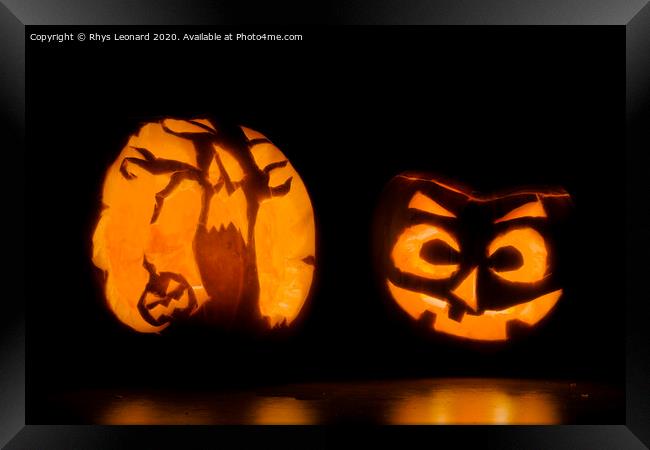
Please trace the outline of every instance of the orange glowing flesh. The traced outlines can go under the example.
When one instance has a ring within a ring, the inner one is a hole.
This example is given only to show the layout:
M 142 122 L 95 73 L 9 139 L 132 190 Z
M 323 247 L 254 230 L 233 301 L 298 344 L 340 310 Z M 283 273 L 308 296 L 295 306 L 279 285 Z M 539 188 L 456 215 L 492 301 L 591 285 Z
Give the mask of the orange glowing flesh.
M 515 282 L 527 282 L 529 283 L 539 281 L 546 275 L 548 264 L 548 254 L 544 238 L 535 230 L 531 228 L 521 228 L 517 229 L 511 229 L 496 237 L 488 247 L 488 255 L 491 256 L 500 248 L 510 246 L 515 248 L 521 255 L 524 263 L 518 268 L 514 270 L 496 272 L 498 276 L 508 281 Z
M 408 206 L 410 208 L 416 209 L 432 214 L 447 217 L 455 218 L 457 216 L 446 209 L 429 197 L 425 195 L 418 191 L 412 198 Z
M 513 320 L 517 320 L 531 326 L 537 323 L 550 312 L 561 296 L 562 289 L 554 291 L 527 302 L 523 303 L 501 310 L 487 310 L 481 315 L 475 315 L 465 314 L 458 322 L 448 317 L 449 303 L 443 300 L 401 288 L 387 280 L 388 287 L 393 297 L 402 308 L 414 319 L 419 319 L 423 312 L 429 311 L 435 315 L 433 329 L 440 332 L 460 337 L 478 340 L 497 341 L 507 339 L 507 323 Z
M 519 218 L 528 217 L 538 217 L 543 218 L 547 217 L 541 201 L 538 198 L 536 201 L 530 202 L 512 210 L 502 217 L 494 221 L 494 223 L 498 223 Z
M 392 251 L 391 258 L 396 267 L 403 271 L 427 278 L 438 279 L 448 278 L 458 270 L 459 264 L 431 264 L 420 257 L 420 252 L 423 245 L 432 240 L 438 239 L 446 243 L 456 251 L 460 250 L 458 244 L 452 235 L 441 228 L 434 225 L 426 224 L 418 224 L 405 229 L 399 237 Z
M 120 164 L 125 157 L 142 158 L 133 147 L 144 147 L 154 152 L 156 157 L 178 161 L 197 166 L 196 154 L 192 142 L 165 132 L 160 123 L 148 123 L 136 135 L 132 136 L 106 174 L 102 197 L 103 209 L 93 236 L 93 263 L 106 273 L 105 294 L 108 306 L 120 321 L 141 332 L 158 332 L 168 325 L 156 327 L 144 321 L 136 308 L 150 275 L 143 267 L 143 255 L 159 270 L 182 274 L 193 288 L 199 307 L 209 300 L 200 276 L 192 246 L 201 209 L 201 187 L 194 180 L 184 180 L 165 202 L 157 221 L 150 223 L 157 193 L 168 185 L 170 174 L 155 175 L 134 164 L 127 169 L 136 177 L 128 180 L 119 172 Z M 274 186 L 292 176 L 291 190 L 285 196 L 269 198 L 260 205 L 255 231 L 257 266 L 260 289 L 259 307 L 262 315 L 268 317 L 272 326 L 284 320 L 288 323 L 293 321 L 302 307 L 311 286 L 314 267 L 302 259 L 315 256 L 315 229 L 312 206 L 306 189 L 299 175 L 290 163 L 271 172 L 270 186 Z M 207 226 L 215 229 L 232 224 L 246 241 L 248 228 L 245 195 L 239 187 L 229 196 L 224 188 L 212 197 Z M 251 149 L 256 164 L 263 169 L 268 163 L 287 160 L 273 144 L 262 144 Z M 244 174 L 238 162 L 223 149 L 214 147 L 232 181 L 242 180 Z M 204 132 L 201 128 L 184 121 L 168 119 L 163 123 L 177 132 Z M 222 175 L 214 162 L 208 170 L 210 182 L 215 182 Z M 244 128 L 248 138 L 263 137 L 258 133 Z M 167 308 L 160 304 L 152 312 L 154 316 Z M 213 126 L 206 120 L 196 120 L 205 125 Z M 176 306 L 184 306 L 182 298 Z
M 270 318 L 272 326 L 286 319 L 289 324 L 295 319 L 302 307 L 311 287 L 314 266 L 306 263 L 303 259 L 310 256 L 315 256 L 315 228 L 314 215 L 310 199 L 304 184 L 296 170 L 290 165 L 271 171 L 269 185 L 274 186 L 280 184 L 289 177 L 293 177 L 291 188 L 288 194 L 280 198 L 275 197 L 263 202 L 258 215 L 255 231 L 257 266 L 260 283 L 260 297 L 259 301 L 261 314 Z M 270 163 L 287 159 L 273 144 L 262 144 L 254 147 L 252 151 L 256 164 L 260 167 L 264 167 Z M 248 139 L 265 138 L 262 134 L 242 126 Z

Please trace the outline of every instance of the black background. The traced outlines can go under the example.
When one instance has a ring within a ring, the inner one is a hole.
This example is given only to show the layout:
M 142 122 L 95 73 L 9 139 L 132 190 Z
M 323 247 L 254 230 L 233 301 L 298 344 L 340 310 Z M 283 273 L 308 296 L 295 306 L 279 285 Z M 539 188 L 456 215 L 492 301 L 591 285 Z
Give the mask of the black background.
M 36 410 L 42 394 L 71 386 L 159 385 L 169 388 L 201 385 L 216 388 L 234 383 L 263 383 L 335 378 L 451 375 L 552 377 L 624 381 L 624 161 L 620 144 L 623 132 L 624 33 L 613 28 L 416 28 L 396 27 L 384 29 L 326 27 L 318 29 L 281 28 L 281 32 L 304 32 L 303 42 L 109 43 L 27 44 L 28 153 L 27 158 L 27 366 L 28 412 Z M 98 216 L 103 175 L 139 122 L 164 115 L 189 116 L 204 113 L 224 114 L 267 135 L 286 154 L 308 187 L 316 214 L 318 234 L 317 277 L 313 294 L 291 334 L 255 342 L 200 331 L 172 330 L 162 336 L 136 334 L 118 322 L 104 306 L 97 272 L 90 261 L 92 232 Z M 551 317 L 533 334 L 508 345 L 477 346 L 456 343 L 417 331 L 386 299 L 370 264 L 372 216 L 383 187 L 394 174 L 411 169 L 433 170 L 484 191 L 529 184 L 558 185 L 568 189 L 575 201 L 569 258 L 573 273 L 566 278 L 566 293 Z

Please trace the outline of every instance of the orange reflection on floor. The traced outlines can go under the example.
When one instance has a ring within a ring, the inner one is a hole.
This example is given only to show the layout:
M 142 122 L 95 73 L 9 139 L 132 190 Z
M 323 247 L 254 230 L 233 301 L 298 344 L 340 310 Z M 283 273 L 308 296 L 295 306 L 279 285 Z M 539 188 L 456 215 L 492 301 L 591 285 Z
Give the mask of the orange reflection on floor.
M 111 402 L 103 413 L 98 423 L 121 425 L 154 425 L 225 424 L 275 425 L 301 425 L 318 423 L 316 412 L 311 403 L 288 397 L 270 397 L 238 394 L 217 396 L 211 399 L 163 394 L 138 396 L 131 398 L 121 398 Z
M 189 425 L 241 425 L 366 423 L 371 424 L 567 424 L 579 423 L 602 424 L 625 423 L 624 390 L 614 385 L 570 381 L 487 378 L 426 378 L 422 379 L 371 380 L 361 381 L 299 383 L 248 389 L 223 389 L 211 391 L 133 390 L 90 390 L 68 393 L 49 399 L 56 415 L 42 418 L 43 422 L 119 425 Z
M 256 403 L 254 413 L 249 424 L 256 425 L 305 425 L 318 423 L 316 412 L 312 406 L 306 402 L 295 398 L 285 397 L 260 397 Z
M 395 424 L 555 424 L 562 423 L 558 400 L 555 395 L 548 392 L 536 391 L 523 392 L 509 388 L 507 384 L 495 383 L 484 385 L 472 383 L 468 380 L 467 384 L 456 382 L 447 387 L 440 385 L 423 394 L 406 397 L 396 404 L 389 421 Z

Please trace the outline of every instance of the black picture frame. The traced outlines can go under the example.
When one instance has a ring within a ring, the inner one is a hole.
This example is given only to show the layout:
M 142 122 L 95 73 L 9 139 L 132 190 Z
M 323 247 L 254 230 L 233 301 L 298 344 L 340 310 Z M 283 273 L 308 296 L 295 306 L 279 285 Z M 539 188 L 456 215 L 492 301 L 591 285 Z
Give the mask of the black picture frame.
M 11 167 L 1 178 L 6 195 L 3 213 L 14 255 L 5 282 L 5 302 L 0 317 L 0 444 L 12 449 L 35 448 L 196 448 L 230 445 L 245 449 L 262 443 L 266 446 L 313 448 L 336 446 L 419 445 L 423 442 L 453 442 L 457 448 L 479 443 L 486 448 L 597 448 L 634 449 L 650 447 L 650 354 L 647 322 L 650 310 L 644 282 L 650 266 L 650 208 L 646 205 L 650 188 L 647 183 L 650 140 L 650 8 L 643 0 L 621 4 L 584 0 L 536 2 L 498 1 L 384 1 L 366 5 L 356 1 L 342 5 L 287 2 L 252 5 L 241 2 L 219 2 L 199 1 L 190 6 L 177 0 L 126 2 L 58 0 L 48 1 L 4 1 L 0 8 L 0 53 L 3 57 L 0 79 L 5 167 Z M 626 28 L 626 159 L 627 163 L 626 234 L 627 261 L 626 396 L 626 425 L 594 426 L 590 425 L 503 427 L 252 427 L 126 427 L 25 425 L 25 294 L 30 282 L 25 278 L 24 218 L 27 206 L 24 195 L 25 171 L 23 157 L 25 145 L 25 25 L 37 24 L 85 25 L 94 24 L 227 24 L 279 23 L 495 25 L 612 25 Z

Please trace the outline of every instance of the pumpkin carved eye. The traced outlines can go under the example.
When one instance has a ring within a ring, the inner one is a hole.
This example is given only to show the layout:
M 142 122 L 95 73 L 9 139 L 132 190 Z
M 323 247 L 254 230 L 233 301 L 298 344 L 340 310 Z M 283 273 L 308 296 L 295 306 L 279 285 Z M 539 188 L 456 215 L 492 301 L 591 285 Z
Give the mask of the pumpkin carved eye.
M 449 265 L 458 264 L 460 261 L 460 256 L 459 252 L 442 239 L 435 239 L 422 245 L 420 252 L 420 257 L 431 264 L 444 265 Z
M 531 228 L 523 228 L 509 230 L 494 239 L 487 249 L 492 272 L 504 280 L 512 282 L 532 283 L 542 280 L 546 275 L 548 264 L 548 253 L 545 241 L 539 232 Z
M 431 279 L 444 279 L 449 278 L 459 270 L 458 256 L 460 248 L 455 238 L 448 232 L 437 226 L 429 224 L 418 224 L 405 229 L 397 240 L 392 252 L 392 258 L 396 267 L 404 272 Z
M 512 271 L 521 267 L 524 263 L 522 254 L 514 246 L 506 246 L 500 248 L 493 253 L 489 260 L 490 267 L 497 272 Z

